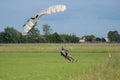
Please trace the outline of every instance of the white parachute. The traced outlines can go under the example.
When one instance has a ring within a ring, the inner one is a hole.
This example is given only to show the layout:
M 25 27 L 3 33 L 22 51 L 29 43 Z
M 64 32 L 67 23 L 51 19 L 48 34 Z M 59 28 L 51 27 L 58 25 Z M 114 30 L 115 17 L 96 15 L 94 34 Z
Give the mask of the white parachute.
M 53 14 L 58 12 L 62 12 L 66 10 L 66 6 L 64 5 L 54 5 L 56 6 L 52 6 L 42 11 L 36 15 L 34 16 L 36 17 L 33 17 L 27 21 L 27 22 L 24 26 L 23 35 L 27 35 L 27 34 L 32 28 L 40 17 L 46 14 Z

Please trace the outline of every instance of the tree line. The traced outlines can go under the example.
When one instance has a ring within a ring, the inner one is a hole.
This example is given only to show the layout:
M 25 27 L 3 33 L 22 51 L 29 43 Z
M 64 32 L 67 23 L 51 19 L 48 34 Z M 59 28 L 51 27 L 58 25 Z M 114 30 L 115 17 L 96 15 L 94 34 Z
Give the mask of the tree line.
M 36 25 L 28 32 L 28 35 L 22 35 L 22 33 L 12 27 L 6 27 L 3 32 L 0 32 L 0 43 L 79 43 L 79 40 L 80 38 L 74 34 L 59 34 L 56 32 L 53 33 L 52 29 L 51 28 L 48 24 L 44 24 L 43 27 L 43 29 L 44 35 L 40 35 L 40 33 L 39 29 L 35 27 Z M 110 42 L 115 42 L 120 43 L 120 33 L 119 35 L 118 31 L 109 31 L 107 35 L 108 39 L 109 37 Z M 85 37 L 87 43 L 88 42 L 94 42 L 98 41 L 102 42 L 100 41 L 104 42 L 104 38 L 98 38 L 93 35 L 87 35 L 82 37 Z
M 40 35 L 40 31 L 34 26 L 28 33 L 28 35 L 22 35 L 22 33 L 12 27 L 9 27 L 5 28 L 3 32 L 0 32 L 0 43 L 78 43 L 79 41 L 79 37 L 78 37 L 74 34 L 71 35 L 70 33 L 70 35 L 66 34 L 59 34 L 56 32 L 53 33 L 52 30 L 49 25 L 46 24 L 44 25 L 43 26 L 44 35 Z

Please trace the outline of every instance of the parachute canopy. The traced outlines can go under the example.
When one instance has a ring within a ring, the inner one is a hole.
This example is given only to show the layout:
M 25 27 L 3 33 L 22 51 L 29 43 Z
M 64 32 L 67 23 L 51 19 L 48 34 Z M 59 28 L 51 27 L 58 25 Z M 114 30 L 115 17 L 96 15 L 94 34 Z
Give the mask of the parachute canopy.
M 66 6 L 64 5 L 54 5 L 56 6 L 52 6 L 46 9 L 45 9 L 36 15 L 35 16 L 35 17 L 30 18 L 26 23 L 24 26 L 24 28 L 23 35 L 27 35 L 27 34 L 32 28 L 35 24 L 39 18 L 46 14 L 52 14 L 65 11 L 66 10 Z

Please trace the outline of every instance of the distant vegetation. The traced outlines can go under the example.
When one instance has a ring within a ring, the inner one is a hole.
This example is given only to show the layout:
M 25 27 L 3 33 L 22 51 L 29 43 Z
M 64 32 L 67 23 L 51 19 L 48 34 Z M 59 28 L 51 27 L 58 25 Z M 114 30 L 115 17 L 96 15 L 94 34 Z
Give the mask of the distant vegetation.
M 58 34 L 57 32 L 53 32 L 53 31 L 49 25 L 48 24 L 44 24 L 46 25 L 43 25 L 43 29 L 44 35 L 40 35 L 40 31 L 34 26 L 28 33 L 28 35 L 24 36 L 26 35 L 22 35 L 22 33 L 12 27 L 9 27 L 5 28 L 3 32 L 0 32 L 0 43 L 79 43 L 80 37 L 79 37 L 74 34 Z M 107 34 L 110 41 L 110 42 L 119 43 L 120 43 L 120 33 L 119 35 L 118 31 L 109 31 L 108 34 Z M 95 36 L 90 34 L 91 35 L 87 35 L 83 36 L 85 38 L 86 42 L 105 42 L 105 39 L 103 38 L 99 38 Z

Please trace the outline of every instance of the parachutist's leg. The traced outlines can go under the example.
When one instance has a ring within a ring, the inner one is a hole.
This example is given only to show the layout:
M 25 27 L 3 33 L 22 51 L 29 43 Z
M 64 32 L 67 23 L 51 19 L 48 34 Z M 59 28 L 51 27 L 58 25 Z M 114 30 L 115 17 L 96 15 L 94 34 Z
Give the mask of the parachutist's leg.
M 68 56 L 64 57 L 71 62 L 72 61 Z
M 68 56 L 73 62 L 75 59 L 73 57 L 69 56 Z
M 69 58 L 72 62 L 76 62 L 77 60 L 72 57 L 73 56 L 68 56 Z

